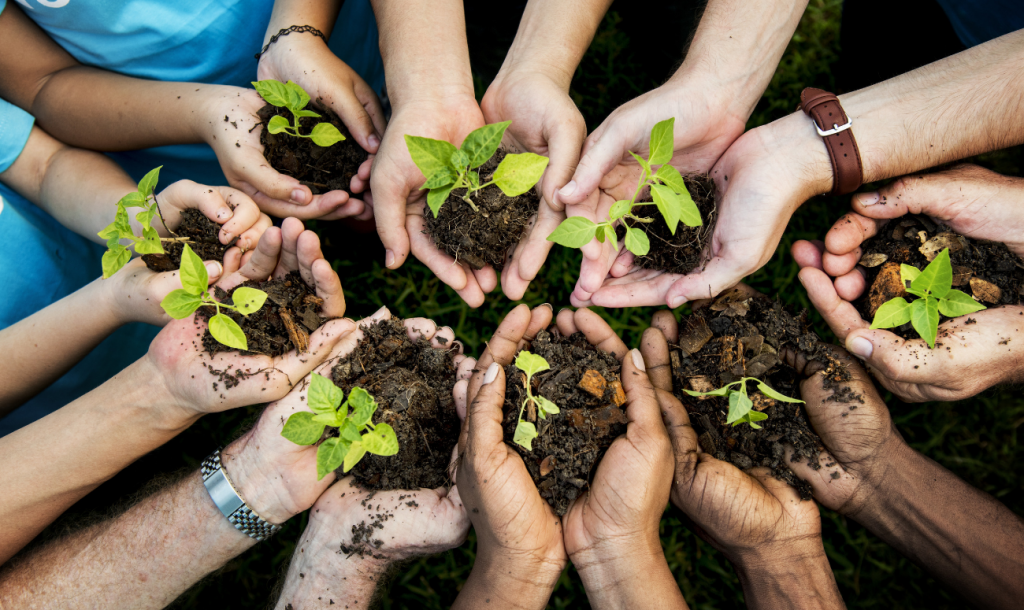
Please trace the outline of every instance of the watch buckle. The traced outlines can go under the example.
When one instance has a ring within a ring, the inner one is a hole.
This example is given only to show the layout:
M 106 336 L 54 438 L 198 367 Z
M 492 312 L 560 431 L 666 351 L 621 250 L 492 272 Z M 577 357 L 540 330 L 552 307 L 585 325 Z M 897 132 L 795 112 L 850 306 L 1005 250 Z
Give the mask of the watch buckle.
M 816 122 L 812 121 L 819 136 L 824 137 L 831 136 L 851 128 L 852 124 L 852 118 L 850 118 L 844 125 L 833 124 L 833 129 L 824 131 L 818 126 Z

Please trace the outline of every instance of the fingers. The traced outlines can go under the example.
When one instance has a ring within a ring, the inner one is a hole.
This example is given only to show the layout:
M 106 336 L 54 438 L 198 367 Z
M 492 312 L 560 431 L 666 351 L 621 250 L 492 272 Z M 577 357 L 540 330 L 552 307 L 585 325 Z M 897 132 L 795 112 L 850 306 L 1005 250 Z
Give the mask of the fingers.
M 446 284 L 454 290 L 472 307 L 478 307 L 483 304 L 485 297 L 484 292 L 471 269 L 467 265 L 458 262 L 447 254 L 439 250 L 431 238 L 425 234 L 425 226 L 422 215 L 416 214 L 411 214 L 407 217 L 403 216 L 403 220 L 407 225 L 413 254 L 441 279 Z
M 557 197 L 566 205 L 580 204 L 597 189 L 602 179 L 625 157 L 628 146 L 624 140 L 623 133 L 615 127 L 616 122 L 607 120 L 587 138 L 588 145 L 570 181 L 557 192 Z
M 242 258 L 242 264 L 240 269 L 230 275 L 225 275 L 218 284 L 221 288 L 228 290 L 241 283 L 248 280 L 262 281 L 268 279 L 276 268 L 281 251 L 282 243 L 281 229 L 271 226 L 263 235 L 257 245 L 256 249 L 250 253 L 248 259 Z
M 786 482 L 779 479 L 772 475 L 771 469 L 762 467 L 748 469 L 746 473 L 758 481 L 763 488 L 769 493 L 777 498 L 781 503 L 795 505 L 802 501 L 796 488 Z
M 366 106 L 370 105 L 376 112 L 380 107 L 375 96 L 363 82 L 359 92 L 363 95 L 357 95 L 356 78 L 361 82 L 361 78 L 352 74 L 353 79 L 350 87 L 341 86 L 338 95 L 332 96 L 332 106 L 339 115 L 353 137 L 362 148 L 371 154 L 376 153 L 380 143 L 380 138 L 383 131 L 378 132 Z
M 394 140 L 385 137 L 380 153 L 375 157 L 370 177 L 370 189 L 374 194 L 374 215 L 378 232 L 386 249 L 385 266 L 390 269 L 396 269 L 403 264 L 410 250 L 410 240 L 411 232 L 407 232 L 406 225 L 407 207 L 411 180 L 419 182 L 418 176 L 412 178 L 405 176 L 401 167 L 390 161 L 386 149 L 390 146 L 402 151 L 402 147 L 396 136 Z
M 812 267 L 806 267 L 799 272 L 798 277 L 805 289 L 811 302 L 821 315 L 832 330 L 840 340 L 845 340 L 851 331 L 869 327 L 869 323 L 861 318 L 860 314 L 852 303 L 841 298 L 837 292 L 831 280 L 824 272 Z
M 648 375 L 653 385 L 658 389 L 671 392 L 673 387 L 672 372 L 670 361 L 668 344 L 662 331 L 653 327 L 645 330 L 641 340 L 641 351 Z
M 591 310 L 583 308 L 576 311 L 573 317 L 575 325 L 587 338 L 589 342 L 603 351 L 610 353 L 621 361 L 628 350 L 626 345 L 605 320 Z
M 700 460 L 701 453 L 698 441 L 698 437 L 690 422 L 687 411 L 677 398 L 670 393 L 660 390 L 656 390 L 656 395 L 662 418 L 672 445 L 675 462 L 675 475 L 674 486 L 678 488 L 693 478 L 695 470 Z
M 737 257 L 731 257 L 724 252 L 719 256 L 712 258 L 700 273 L 683 276 L 672 285 L 667 292 L 665 301 L 673 310 L 686 302 L 702 298 L 711 298 L 719 294 L 726 289 L 734 286 L 757 267 L 755 260 L 753 266 L 747 256 Z
M 338 318 L 344 316 L 346 309 L 346 303 L 343 289 L 338 275 L 327 261 L 322 258 L 315 261 L 311 267 L 312 276 L 317 296 L 324 300 L 320 312 L 323 317 L 330 318 Z
M 678 323 L 675 316 L 671 310 L 660 310 L 655 313 L 652 318 L 651 326 L 660 330 L 668 343 L 675 344 L 678 342 Z
M 517 245 L 513 253 L 511 261 L 502 269 L 501 283 L 504 294 L 511 300 L 522 299 L 532 280 L 536 277 L 547 258 L 554 244 L 546 239 L 555 230 L 564 216 L 553 210 L 542 201 L 538 215 L 531 219 L 526 238 Z
M 934 355 L 923 340 L 906 340 L 886 330 L 865 328 L 852 331 L 845 338 L 846 350 L 859 357 L 880 377 L 890 382 L 897 382 L 903 384 L 942 384 L 944 373 L 936 368 L 942 367 L 944 359 L 938 357 L 928 358 Z M 912 397 L 903 396 L 900 391 L 902 399 L 916 402 Z
M 313 196 L 309 187 L 302 185 L 296 178 L 282 174 L 272 168 L 264 156 L 262 147 L 244 146 L 233 151 L 231 162 L 236 171 L 232 172 L 240 178 L 233 186 L 244 191 L 258 203 L 263 211 L 274 216 L 288 216 L 293 208 L 300 208 L 312 202 Z M 260 193 L 262 197 L 256 198 L 255 193 Z M 248 188 L 242 187 L 243 182 Z
M 363 106 L 373 125 L 374 132 L 368 136 L 364 149 L 372 154 L 376 154 L 379 148 L 381 135 L 385 132 L 387 122 L 385 117 L 385 113 L 378 97 L 374 91 L 360 78 L 360 81 L 356 83 L 355 92 L 357 98 Z
M 474 397 L 468 411 L 468 436 L 467 443 L 482 448 L 494 447 L 503 443 L 502 421 L 503 417 L 502 407 L 504 402 L 505 386 L 505 377 L 503 367 L 496 362 L 492 362 L 483 375 L 481 388 Z
M 409 318 L 404 321 L 407 331 L 410 340 L 415 342 L 422 338 L 427 341 L 431 341 L 434 337 L 438 330 L 435 321 L 425 318 Z
M 447 326 L 438 329 L 431 341 L 431 345 L 436 349 L 451 349 L 456 346 L 455 341 L 455 335 L 454 330 Z
M 280 256 L 273 274 L 274 279 L 283 279 L 289 272 L 299 270 L 298 244 L 299 238 L 302 234 L 304 230 L 302 222 L 295 218 L 286 218 L 282 223 L 281 228 L 282 244 Z
M 811 241 L 805 240 L 799 240 L 794 242 L 791 248 L 791 253 L 795 261 L 801 269 L 807 267 L 812 267 L 820 270 L 824 270 L 822 258 L 825 251 L 824 242 L 816 240 Z
M 633 349 L 628 352 L 628 356 L 623 358 L 621 377 L 627 400 L 625 411 L 629 422 L 638 426 L 645 434 L 658 435 L 664 434 L 665 430 L 658 405 L 654 387 L 646 372 L 644 360 L 639 350 Z
M 514 308 L 501 322 L 478 361 L 477 370 L 470 381 L 469 388 L 469 396 L 473 398 L 483 384 L 484 373 L 491 363 L 496 362 L 502 367 L 511 364 L 520 345 L 530 326 L 533 315 L 527 305 L 523 304 Z
M 266 395 L 253 397 L 259 401 L 275 400 L 285 395 L 290 388 L 324 362 L 331 354 L 336 345 L 356 331 L 357 326 L 353 321 L 345 319 L 330 320 L 310 335 L 308 352 L 301 353 L 293 350 L 284 355 L 274 359 L 274 371 L 283 374 L 287 380 L 287 387 L 283 387 L 281 394 L 275 397 Z M 273 379 L 278 382 L 279 376 L 274 374 Z M 264 385 L 263 381 L 256 386 Z
M 875 192 L 853 195 L 852 208 L 858 213 L 873 219 L 891 219 L 907 214 L 925 214 L 941 220 L 952 220 L 961 211 L 962 207 L 980 199 L 986 199 L 998 192 L 998 185 L 1005 179 L 1001 175 L 974 165 L 964 164 L 942 172 L 907 176 L 899 179 Z
M 877 234 L 880 227 L 885 224 L 852 212 L 846 214 L 835 223 L 826 235 L 825 244 L 827 251 L 835 255 L 849 254 L 858 248 L 863 241 Z
M 563 187 L 572 179 L 580 158 L 580 153 L 586 134 L 586 125 L 578 110 L 574 109 L 576 122 L 557 122 L 547 140 L 548 146 L 548 154 L 550 161 L 541 182 L 543 199 L 555 210 L 564 211 L 564 204 L 559 200 L 557 191 Z

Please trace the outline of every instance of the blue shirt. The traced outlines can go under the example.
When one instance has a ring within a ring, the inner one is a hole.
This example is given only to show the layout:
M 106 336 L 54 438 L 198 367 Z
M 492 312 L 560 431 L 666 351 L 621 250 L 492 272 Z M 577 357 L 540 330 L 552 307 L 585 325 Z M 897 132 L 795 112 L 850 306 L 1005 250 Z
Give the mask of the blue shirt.
M 963 44 L 969 48 L 1017 30 L 1024 28 L 1024 0 L 937 0 L 947 15 L 957 35 Z

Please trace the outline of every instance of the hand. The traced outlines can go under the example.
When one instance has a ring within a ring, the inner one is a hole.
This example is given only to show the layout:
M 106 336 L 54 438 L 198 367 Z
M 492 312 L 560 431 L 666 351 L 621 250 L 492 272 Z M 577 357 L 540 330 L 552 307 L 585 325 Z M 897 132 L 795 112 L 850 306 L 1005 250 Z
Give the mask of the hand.
M 938 339 L 934 349 L 930 349 L 923 339 L 906 340 L 887 330 L 872 329 L 853 304 L 839 296 L 840 278 L 834 282 L 822 269 L 823 244 L 801 241 L 793 244 L 793 254 L 801 269 L 798 276 L 814 306 L 851 353 L 863 359 L 875 378 L 887 389 L 908 402 L 959 400 L 973 396 L 996 384 L 1020 382 L 1024 377 L 1018 365 L 1024 339 L 1024 306 L 1005 306 L 988 309 L 944 322 L 938 329 Z
M 408 102 L 394 114 L 371 170 L 371 190 L 374 195 L 374 210 L 378 231 L 387 251 L 385 264 L 388 269 L 396 269 L 402 265 L 410 251 L 458 294 L 472 307 L 479 307 L 484 301 L 484 294 L 497 287 L 497 275 L 491 266 L 476 271 L 439 250 L 431 238 L 424 233 L 424 220 L 426 192 L 419 189 L 426 179 L 413 162 L 404 140 L 404 135 L 414 135 L 448 141 L 458 146 L 470 132 L 484 125 L 483 115 L 473 98 L 457 98 L 444 102 Z
M 511 261 L 503 269 L 501 279 L 503 291 L 512 301 L 521 299 L 531 281 L 535 278 L 553 245 L 547 238 L 565 217 L 564 208 L 554 194 L 570 179 L 577 162 L 586 131 L 585 121 L 565 88 L 555 79 L 532 67 L 527 70 L 507 69 L 503 67 L 484 95 L 481 106 L 485 120 L 489 124 L 511 120 L 511 124 L 506 132 L 506 142 L 518 151 L 527 151 L 550 157 L 550 162 L 540 183 L 541 201 L 538 213 L 512 255 Z

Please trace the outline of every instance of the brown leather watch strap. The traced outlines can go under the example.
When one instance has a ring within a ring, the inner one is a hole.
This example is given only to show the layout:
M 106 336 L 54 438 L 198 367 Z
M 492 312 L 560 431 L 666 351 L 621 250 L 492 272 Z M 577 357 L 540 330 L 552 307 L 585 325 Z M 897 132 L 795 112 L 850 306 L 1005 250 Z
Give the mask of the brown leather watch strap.
M 813 119 L 829 153 L 833 171 L 833 188 L 830 194 L 834 196 L 853 192 L 863 184 L 863 167 L 856 141 L 851 130 L 852 121 L 848 118 L 836 96 L 832 93 L 817 88 L 805 88 L 801 94 L 801 109 Z

